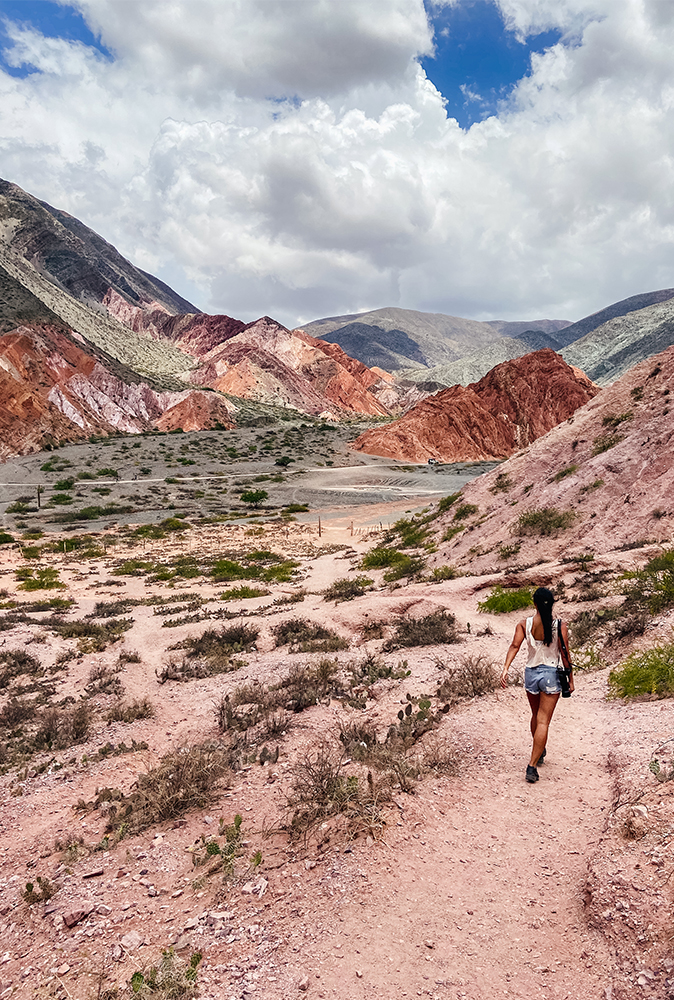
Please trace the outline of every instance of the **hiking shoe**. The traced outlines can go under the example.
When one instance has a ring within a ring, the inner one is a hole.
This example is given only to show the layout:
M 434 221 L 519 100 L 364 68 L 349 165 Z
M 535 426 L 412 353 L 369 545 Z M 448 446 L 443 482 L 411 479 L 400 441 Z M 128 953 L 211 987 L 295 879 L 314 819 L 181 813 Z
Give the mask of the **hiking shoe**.
M 536 783 L 539 779 L 539 775 L 537 770 L 535 766 L 528 765 L 526 771 L 526 781 L 529 783 Z
M 544 749 L 537 761 L 536 766 L 537 767 L 538 767 L 543 763 L 546 756 L 546 748 L 544 748 Z

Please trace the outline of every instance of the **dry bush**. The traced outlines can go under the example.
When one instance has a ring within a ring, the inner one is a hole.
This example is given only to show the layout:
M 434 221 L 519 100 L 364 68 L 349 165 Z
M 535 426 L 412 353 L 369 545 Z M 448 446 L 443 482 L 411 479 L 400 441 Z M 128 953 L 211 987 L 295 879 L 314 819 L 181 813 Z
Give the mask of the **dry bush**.
M 499 685 L 499 675 L 492 661 L 482 654 L 464 656 L 457 665 L 447 665 L 439 661 L 435 662 L 446 671 L 446 675 L 437 689 L 437 697 L 441 700 L 452 704 L 463 698 L 480 697 L 497 689 Z
M 435 733 L 431 733 L 424 740 L 421 749 L 421 758 L 423 769 L 437 774 L 456 775 L 461 771 L 462 754 L 452 739 L 448 737 L 443 737 Z
M 139 719 L 144 719 L 153 718 L 155 714 L 154 704 L 145 696 L 143 699 L 135 699 L 128 703 L 120 701 L 113 706 L 107 714 L 106 718 L 108 722 L 118 722 L 131 723 Z
M 11 697 L 0 712 L 0 728 L 11 729 L 36 716 L 36 704 L 15 697 Z
M 118 658 L 118 663 L 120 666 L 128 663 L 141 663 L 142 659 L 139 653 L 133 650 L 123 650 L 120 651 Z
M 63 839 L 57 838 L 54 843 L 54 851 L 60 854 L 60 859 L 63 864 L 70 864 L 76 862 L 80 858 L 88 855 L 89 851 L 81 834 L 75 834 L 71 832 Z
M 32 676 L 40 676 L 44 671 L 38 659 L 22 649 L 0 651 L 0 689 L 7 687 L 12 679 L 23 675 Z
M 34 742 L 37 747 L 45 746 L 51 749 L 61 749 L 84 742 L 89 738 L 93 717 L 92 709 L 87 701 L 82 701 L 75 705 L 62 708 L 53 707 L 47 708 L 41 716 L 38 730 L 35 736 Z
M 90 697 L 99 694 L 110 695 L 120 698 L 123 696 L 124 688 L 119 675 L 122 666 L 112 667 L 106 664 L 98 664 L 91 668 L 85 690 Z
M 382 621 L 373 621 L 371 622 L 364 622 L 359 626 L 359 630 L 362 637 L 363 641 L 368 641 L 384 638 L 384 627 L 385 623 Z
M 442 610 L 417 619 L 406 617 L 399 618 L 396 623 L 395 632 L 382 648 L 386 651 L 401 647 L 411 647 L 455 643 L 460 640 L 456 630 L 456 617 L 447 611 Z
M 303 652 L 331 652 L 348 648 L 349 643 L 332 630 L 302 618 L 294 618 L 279 623 L 271 629 L 277 647 L 288 644 L 290 653 Z
M 354 837 L 363 832 L 378 834 L 383 829 L 384 823 L 380 807 L 391 798 L 391 791 L 388 781 L 375 780 L 371 772 L 365 777 L 345 773 L 346 753 L 324 739 L 305 752 L 293 768 L 291 790 L 287 800 L 288 814 L 283 827 L 292 838 L 307 837 L 316 825 L 334 817 L 343 817 L 346 836 Z
M 218 788 L 229 780 L 231 773 L 229 756 L 221 746 L 209 744 L 178 748 L 165 754 L 156 767 L 138 777 L 129 794 L 121 797 L 118 804 L 110 807 L 108 831 L 119 831 L 120 827 L 130 831 L 139 832 L 155 824 L 181 817 L 190 810 L 205 807 L 213 798 Z

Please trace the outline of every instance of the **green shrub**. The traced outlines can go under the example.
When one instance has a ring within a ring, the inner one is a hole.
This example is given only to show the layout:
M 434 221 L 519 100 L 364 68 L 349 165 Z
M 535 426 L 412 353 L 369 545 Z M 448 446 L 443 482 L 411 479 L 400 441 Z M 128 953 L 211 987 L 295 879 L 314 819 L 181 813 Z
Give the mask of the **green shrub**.
M 288 644 L 291 652 L 330 652 L 348 648 L 349 643 L 331 630 L 321 625 L 302 618 L 296 618 L 287 620 L 272 627 L 271 631 L 277 647 Z
M 324 592 L 324 599 L 337 602 L 347 601 L 364 595 L 368 586 L 372 585 L 373 580 L 363 575 L 359 575 L 351 578 L 344 578 L 336 581 L 327 588 Z
M 291 514 L 303 512 L 308 512 L 310 508 L 307 504 L 294 503 L 290 504 L 283 508 L 282 513 L 287 514 Z
M 442 565 L 444 566 L 434 568 L 429 579 L 430 582 L 437 583 L 457 578 L 460 574 L 456 567 L 449 565 Z
M 492 487 L 490 487 L 490 491 L 494 494 L 502 491 L 506 491 L 510 489 L 512 485 L 512 482 L 507 473 L 499 472 Z
M 531 606 L 533 602 L 532 591 L 528 588 L 522 588 L 515 590 L 504 590 L 502 586 L 496 585 L 486 600 L 478 603 L 479 612 L 506 613 Z
M 609 673 L 609 689 L 612 696 L 627 698 L 649 695 L 661 698 L 674 696 L 674 643 L 655 647 L 643 653 L 633 653 L 618 667 Z
M 389 570 L 385 572 L 383 578 L 385 582 L 391 582 L 396 581 L 402 578 L 410 578 L 416 576 L 422 572 L 425 566 L 425 560 L 420 557 L 410 556 L 403 555 L 401 559 L 395 563 Z
M 401 647 L 410 647 L 452 643 L 459 641 L 456 629 L 456 617 L 443 609 L 418 619 L 402 617 L 397 620 L 394 634 L 384 645 L 383 649 L 387 651 Z
M 16 571 L 16 579 L 22 581 L 19 585 L 18 589 L 28 591 L 56 589 L 65 589 L 65 585 L 59 579 L 59 574 L 58 570 L 52 567 L 45 567 L 36 569 L 26 568 L 22 568 Z
M 596 479 L 591 483 L 581 487 L 580 494 L 586 494 L 595 490 L 599 488 L 604 485 L 604 479 Z
M 506 561 L 519 553 L 522 546 L 519 543 L 511 545 L 500 545 L 498 552 L 498 556 L 499 560 Z
M 447 528 L 442 537 L 442 541 L 450 541 L 458 534 L 466 528 L 460 524 L 458 525 L 454 525 Z
M 180 518 L 174 517 L 169 517 L 154 525 L 143 525 L 137 528 L 133 532 L 133 536 L 156 539 L 160 539 L 166 537 L 169 533 L 186 530 L 190 528 L 190 524 Z
M 399 536 L 401 548 L 412 548 L 421 546 L 429 533 L 429 529 L 425 526 L 425 522 L 407 519 L 402 518 L 398 520 L 394 525 L 391 533 Z
M 105 467 L 98 469 L 96 475 L 99 477 L 112 477 L 116 479 L 118 478 L 118 472 L 116 469 L 108 467 Z
M 403 553 L 396 549 L 390 548 L 378 547 L 369 551 L 363 558 L 361 564 L 362 568 L 367 569 L 374 569 L 391 567 L 407 558 Z
M 243 502 L 253 506 L 258 506 L 266 500 L 268 499 L 268 493 L 263 490 L 252 490 L 250 491 L 245 491 L 240 494 L 240 498 Z
M 269 595 L 269 591 L 265 589 L 260 589 L 243 585 L 239 587 L 231 588 L 222 592 L 220 596 L 220 600 L 233 600 L 250 599 Z
M 578 464 L 573 464 L 569 466 L 560 470 L 551 478 L 550 482 L 558 482 L 567 477 L 574 474 L 578 468 Z
M 546 508 L 532 509 L 522 513 L 517 520 L 514 533 L 521 536 L 548 536 L 555 535 L 569 527 L 575 520 L 576 516 L 573 511 L 565 511 L 561 512 L 551 507 Z
M 594 439 L 593 444 L 592 455 L 595 456 L 604 452 L 605 452 L 616 445 L 624 439 L 624 435 L 619 434 L 612 432 L 603 434 Z
M 633 411 L 628 411 L 618 415 L 610 414 L 604 417 L 602 421 L 602 426 L 611 428 L 613 431 L 622 423 L 633 419 Z
M 445 512 L 451 508 L 456 501 L 461 495 L 460 491 L 443 498 L 439 501 L 438 507 L 438 511 L 441 513 Z
M 13 536 L 8 533 L 4 531 L 0 531 L 0 545 L 9 544 L 14 542 Z
M 656 614 L 674 605 L 674 549 L 668 549 L 649 561 L 642 570 L 626 573 L 623 578 L 626 582 L 623 586 L 623 592 L 626 597 L 626 607 L 631 610 L 646 609 L 652 614 Z
M 464 503 L 457 508 L 454 514 L 454 521 L 461 521 L 474 514 L 478 513 L 479 508 L 476 504 Z

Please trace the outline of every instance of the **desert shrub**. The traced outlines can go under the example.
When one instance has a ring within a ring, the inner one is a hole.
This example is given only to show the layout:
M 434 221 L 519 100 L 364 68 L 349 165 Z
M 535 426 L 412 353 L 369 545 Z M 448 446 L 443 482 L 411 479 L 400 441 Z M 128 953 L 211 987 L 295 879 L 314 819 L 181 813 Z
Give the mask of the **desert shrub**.
M 458 664 L 444 665 L 445 674 L 437 691 L 437 697 L 442 701 L 452 704 L 461 699 L 479 697 L 490 693 L 498 688 L 500 683 L 499 675 L 492 661 L 482 654 L 464 656 Z
M 469 503 L 463 503 L 455 510 L 453 521 L 461 521 L 474 514 L 478 513 L 479 509 L 477 505 Z
M 411 672 L 408 668 L 407 661 L 400 661 L 395 668 L 392 664 L 387 664 L 380 658 L 373 654 L 368 654 L 361 660 L 347 664 L 347 669 L 351 674 L 352 679 L 351 684 L 352 688 L 362 684 L 371 685 L 382 679 L 400 679 L 409 676 Z
M 460 496 L 460 492 L 456 492 L 441 499 L 438 504 L 438 512 L 443 513 L 450 509 Z
M 497 475 L 494 484 L 489 490 L 494 494 L 500 492 L 509 490 L 513 484 L 508 474 L 501 471 Z
M 624 435 L 613 432 L 606 433 L 596 437 L 593 442 L 592 455 L 594 456 L 605 452 L 616 445 L 624 439 Z
M 279 623 L 271 629 L 277 647 L 288 644 L 291 652 L 330 652 L 348 648 L 349 643 L 340 637 L 333 631 L 317 623 L 310 622 L 302 618 L 295 618 Z
M 121 665 L 129 663 L 138 663 L 142 662 L 142 658 L 138 652 L 133 650 L 122 649 L 118 655 L 118 664 Z
M 516 520 L 514 534 L 522 536 L 548 536 L 555 535 L 569 527 L 577 517 L 573 511 L 565 511 L 561 512 L 551 507 L 547 508 L 531 509 L 522 513 Z
M 94 609 L 86 618 L 114 618 L 127 612 L 132 608 L 143 603 L 141 599 L 128 597 L 114 601 L 107 602 L 103 601 L 96 602 Z
M 81 652 L 101 652 L 110 644 L 119 641 L 124 632 L 133 627 L 134 622 L 133 618 L 122 618 L 120 619 L 112 619 L 100 625 L 87 620 L 78 620 L 66 622 L 51 620 L 50 624 L 55 633 L 66 639 L 73 638 L 78 639 L 78 647 Z
M 15 649 L 0 651 L 0 689 L 6 688 L 12 679 L 23 675 L 35 677 L 40 675 L 44 672 L 39 660 L 24 649 Z
M 293 503 L 286 506 L 282 509 L 282 514 L 291 514 L 309 511 L 309 507 L 305 504 Z
M 29 906 L 39 902 L 46 902 L 54 895 L 57 890 L 49 881 L 46 877 L 37 876 L 36 884 L 31 882 L 26 883 L 25 888 L 22 894 L 23 899 Z
M 243 624 L 223 627 L 219 630 L 212 628 L 207 629 L 198 637 L 188 637 L 175 647 L 187 650 L 187 658 L 201 658 L 205 659 L 218 658 L 223 654 L 229 656 L 230 654 L 250 651 L 258 639 L 259 631 L 256 627 Z
M 587 484 L 580 489 L 580 494 L 586 494 L 595 490 L 599 488 L 604 485 L 604 479 L 595 479 L 591 484 Z
M 240 498 L 243 502 L 256 507 L 258 506 L 268 499 L 268 493 L 263 490 L 249 490 L 241 493 Z
M 501 585 L 495 585 L 490 594 L 484 601 L 478 602 L 478 608 L 480 612 L 507 613 L 531 606 L 533 602 L 532 590 L 526 587 L 513 590 L 505 590 Z
M 391 567 L 408 558 L 396 549 L 379 547 L 371 550 L 363 557 L 361 564 L 362 568 L 367 569 L 375 569 Z
M 228 756 L 222 747 L 208 744 L 176 748 L 163 756 L 156 767 L 140 775 L 128 795 L 122 795 L 116 804 L 111 805 L 108 815 L 108 831 L 118 831 L 123 824 L 125 830 L 139 832 L 155 824 L 182 817 L 192 809 L 202 808 L 211 802 L 220 786 L 229 779 L 231 773 Z
M 622 591 L 626 598 L 626 607 L 630 610 L 647 610 L 652 614 L 656 614 L 674 605 L 674 549 L 669 549 L 647 562 L 642 570 L 624 573 Z
M 570 623 L 570 636 L 573 646 L 582 646 L 595 636 L 597 632 L 605 628 L 620 615 L 619 608 L 601 608 L 593 611 L 582 611 L 573 618 Z
M 621 414 L 610 414 L 605 416 L 602 421 L 602 425 L 611 429 L 614 430 L 622 423 L 633 419 L 633 411 L 628 411 Z
M 161 539 L 172 533 L 189 529 L 191 525 L 183 519 L 176 517 L 170 517 L 163 520 L 157 524 L 140 526 L 133 531 L 132 535 L 135 537 L 140 537 L 152 539 Z
M 445 531 L 442 536 L 442 541 L 450 541 L 457 535 L 461 532 L 465 530 L 465 526 L 461 524 L 455 525 L 450 525 Z
M 8 533 L 4 531 L 0 531 L 0 545 L 9 544 L 14 542 L 14 537 Z
M 316 825 L 336 817 L 343 817 L 347 834 L 353 837 L 362 832 L 377 833 L 383 829 L 384 823 L 380 811 L 380 806 L 391 799 L 390 783 L 376 781 L 370 771 L 366 778 L 345 772 L 346 753 L 327 741 L 321 741 L 311 748 L 298 760 L 293 769 L 291 789 L 287 799 L 288 812 L 284 827 L 292 839 L 306 837 Z
M 107 664 L 97 664 L 91 669 L 86 687 L 87 694 L 91 697 L 98 694 L 113 695 L 117 697 L 121 697 L 124 690 L 122 682 L 119 676 L 119 668 L 115 669 Z
M 217 559 L 211 568 L 211 574 L 215 582 L 227 582 L 239 580 L 259 580 L 265 582 L 287 582 L 291 580 L 294 571 L 298 565 L 297 561 L 284 559 L 273 552 L 252 552 L 244 558 L 245 564 L 233 559 L 225 557 Z
M 399 544 L 401 548 L 413 548 L 422 546 L 430 531 L 426 525 L 425 520 L 407 519 L 398 519 L 393 526 L 391 534 L 399 537 Z
M 20 581 L 18 589 L 26 591 L 30 591 L 54 589 L 65 589 L 65 584 L 60 582 L 58 570 L 52 567 L 34 568 L 22 567 L 16 571 L 16 579 Z
M 454 579 L 460 576 L 460 572 L 453 565 L 444 565 L 440 567 L 436 567 L 433 569 L 429 578 L 429 582 L 438 583 L 448 580 Z
M 36 711 L 35 703 L 31 702 L 12 696 L 3 707 L 0 711 L 0 728 L 8 729 L 12 729 L 26 721 L 35 717 Z
M 560 470 L 555 474 L 552 477 L 550 481 L 553 482 L 558 482 L 569 476 L 574 474 L 578 468 L 578 464 L 573 464 Z
M 273 602 L 274 605 L 279 605 L 281 606 L 303 602 L 307 593 L 305 589 L 302 588 L 294 592 L 277 598 Z
M 40 718 L 39 725 L 34 741 L 36 747 L 45 747 L 49 749 L 61 749 L 84 742 L 89 738 L 93 716 L 91 707 L 87 701 L 81 701 L 75 705 L 61 708 L 53 707 L 46 708 Z
M 423 570 L 425 566 L 425 561 L 422 557 L 402 555 L 402 558 L 391 566 L 384 574 L 383 578 L 385 582 L 393 582 L 403 578 L 411 578 L 419 575 Z
M 393 636 L 384 644 L 383 649 L 388 651 L 400 647 L 410 647 L 454 643 L 459 641 L 456 629 L 456 617 L 443 609 L 418 619 L 403 617 L 397 619 Z
M 373 580 L 363 575 L 359 575 L 351 578 L 344 578 L 336 581 L 325 590 L 323 595 L 325 600 L 332 600 L 336 602 L 341 602 L 350 600 L 364 595 L 368 586 L 372 585 Z
M 151 997 L 161 1000 L 180 1000 L 193 997 L 196 993 L 197 974 L 198 966 L 202 959 L 202 952 L 193 952 L 188 963 L 184 963 L 176 957 L 172 947 L 163 951 L 159 964 L 134 972 L 129 981 L 130 995 L 142 998 Z M 116 989 L 108 1000 L 115 1000 L 119 995 Z M 102 1000 L 107 1000 L 108 995 L 105 991 L 100 995 Z
M 151 701 L 147 697 L 140 699 L 135 699 L 128 703 L 120 701 L 115 704 L 109 711 L 106 716 L 107 722 L 118 722 L 131 723 L 139 719 L 144 719 L 153 718 L 155 714 L 155 710 Z
M 233 600 L 250 599 L 264 596 L 268 596 L 270 592 L 268 590 L 244 585 L 226 590 L 220 595 L 220 600 Z
M 511 545 L 500 545 L 498 552 L 498 556 L 499 560 L 506 561 L 519 553 L 522 546 L 519 543 Z
M 645 652 L 637 652 L 630 655 L 621 665 L 609 673 L 609 692 L 615 697 L 630 698 L 648 695 L 659 698 L 672 697 L 674 693 L 674 642 L 655 647 Z

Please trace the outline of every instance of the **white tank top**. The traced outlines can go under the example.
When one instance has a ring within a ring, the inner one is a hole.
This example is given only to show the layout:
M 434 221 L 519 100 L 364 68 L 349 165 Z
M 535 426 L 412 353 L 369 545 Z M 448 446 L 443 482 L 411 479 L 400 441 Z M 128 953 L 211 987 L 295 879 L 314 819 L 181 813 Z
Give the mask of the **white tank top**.
M 553 620 L 552 631 L 552 642 L 548 647 L 543 640 L 536 640 L 532 634 L 533 616 L 526 619 L 526 637 L 528 653 L 527 667 L 531 667 L 543 665 L 554 667 L 558 667 L 560 658 L 557 628 L 557 619 Z

